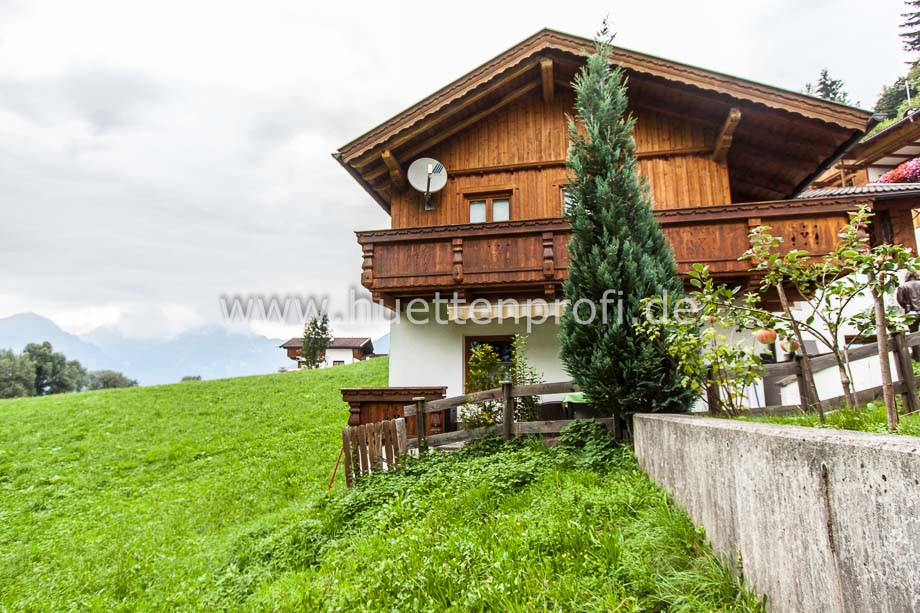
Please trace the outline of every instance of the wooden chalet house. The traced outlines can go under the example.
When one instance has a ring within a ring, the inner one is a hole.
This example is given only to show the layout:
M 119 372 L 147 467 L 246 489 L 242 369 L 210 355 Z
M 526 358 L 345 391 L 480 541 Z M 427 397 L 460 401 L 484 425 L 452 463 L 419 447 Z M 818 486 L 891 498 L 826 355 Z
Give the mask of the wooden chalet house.
M 478 342 L 491 342 L 505 355 L 512 334 L 527 332 L 526 321 L 496 321 L 500 309 L 489 307 L 502 298 L 542 298 L 557 312 L 561 284 L 567 274 L 569 229 L 563 215 L 566 188 L 567 114 L 572 114 L 573 96 L 570 83 L 594 45 L 590 40 L 544 29 L 340 148 L 333 156 L 390 216 L 390 228 L 357 231 L 357 240 L 363 250 L 362 284 L 392 309 L 418 297 L 447 323 L 412 324 L 405 316 L 391 328 L 390 386 L 442 386 L 448 395 L 464 394 L 467 355 Z M 614 48 L 610 60 L 627 71 L 631 110 L 637 119 L 635 135 L 640 170 L 650 183 L 658 219 L 675 252 L 682 273 L 699 261 L 724 281 L 746 285 L 753 281 L 748 264 L 737 259 L 748 247 L 748 229 L 761 224 L 770 224 L 788 246 L 820 253 L 830 249 L 849 213 L 865 202 L 877 210 L 886 232 L 914 247 L 910 210 L 918 205 L 915 196 L 878 198 L 875 194 L 835 195 L 802 199 L 797 197 L 864 135 L 872 115 L 866 111 L 621 48 Z M 528 356 L 550 382 L 569 378 L 558 359 L 558 322 L 532 314 Z M 434 157 L 446 167 L 450 178 L 427 211 L 422 195 L 407 185 L 406 168 L 415 158 Z M 456 293 L 480 306 L 456 309 L 433 300 Z M 490 322 L 475 324 L 467 320 L 472 309 Z
M 373 356 L 374 352 L 373 344 L 370 338 L 362 337 L 334 337 L 331 342 L 323 357 L 323 361 L 326 366 L 336 366 L 350 364 L 357 361 L 361 361 Z M 288 340 L 278 347 L 284 349 L 288 358 L 297 362 L 298 368 L 303 364 L 302 352 L 303 348 L 303 337 L 296 337 Z

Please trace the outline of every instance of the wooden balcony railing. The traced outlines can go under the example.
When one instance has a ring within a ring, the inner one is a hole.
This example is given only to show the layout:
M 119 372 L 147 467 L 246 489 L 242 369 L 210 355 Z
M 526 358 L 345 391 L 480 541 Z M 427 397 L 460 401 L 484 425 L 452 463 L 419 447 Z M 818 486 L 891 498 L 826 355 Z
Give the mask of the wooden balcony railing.
M 466 295 L 536 293 L 549 297 L 557 292 L 567 273 L 570 230 L 564 218 L 552 218 L 501 222 L 405 228 L 357 232 L 357 239 L 363 250 L 362 283 L 378 300 L 457 293 Z M 773 234 L 784 237 L 784 249 L 804 249 L 817 256 L 834 248 L 839 230 L 848 220 L 848 212 L 857 210 L 862 203 L 873 205 L 873 197 L 862 195 L 819 199 L 774 201 L 662 210 L 655 213 L 674 250 L 680 273 L 686 273 L 695 262 L 709 265 L 712 275 L 740 283 L 747 283 L 752 279 L 749 263 L 737 260 L 749 247 L 748 234 L 751 228 L 762 224 L 771 225 Z
M 363 250 L 362 285 L 383 298 L 431 294 L 437 291 L 444 293 L 494 289 L 538 290 L 551 295 L 565 277 L 568 264 L 567 243 L 571 232 L 565 219 L 539 219 L 505 222 L 422 227 L 362 232 L 356 233 Z

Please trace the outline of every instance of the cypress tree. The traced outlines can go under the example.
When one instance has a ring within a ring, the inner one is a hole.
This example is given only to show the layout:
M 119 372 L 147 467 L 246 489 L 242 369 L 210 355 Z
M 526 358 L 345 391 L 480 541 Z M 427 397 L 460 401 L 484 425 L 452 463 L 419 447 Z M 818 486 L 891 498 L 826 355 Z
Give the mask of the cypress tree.
M 672 251 L 652 213 L 652 201 L 647 182 L 638 175 L 633 130 L 636 120 L 627 113 L 626 83 L 622 70 L 609 65 L 610 46 L 598 41 L 596 50 L 573 81 L 576 97 L 574 118 L 569 117 L 569 206 L 567 216 L 572 228 L 568 277 L 562 288 L 568 303 L 561 321 L 561 357 L 568 371 L 595 406 L 608 414 L 624 416 L 639 412 L 686 412 L 693 400 L 692 393 L 683 388 L 678 374 L 662 350 L 636 335 L 632 323 L 644 313 L 640 302 L 646 297 L 667 295 L 670 304 L 684 295 Z M 604 296 L 622 301 L 621 305 L 609 304 L 606 323 L 601 316 Z M 590 314 L 589 302 L 596 306 L 596 317 L 584 324 Z

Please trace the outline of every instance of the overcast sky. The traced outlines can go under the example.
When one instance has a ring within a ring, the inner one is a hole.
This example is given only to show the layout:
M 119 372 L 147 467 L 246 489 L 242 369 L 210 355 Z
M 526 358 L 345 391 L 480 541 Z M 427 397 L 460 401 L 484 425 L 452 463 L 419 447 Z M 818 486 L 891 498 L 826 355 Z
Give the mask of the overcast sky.
M 903 3 L 894 0 L 667 2 L 401 2 L 176 2 L 0 1 L 0 316 L 34 310 L 76 333 L 111 324 L 127 335 L 164 336 L 222 320 L 217 298 L 223 294 L 324 294 L 343 302 L 349 286 L 359 282 L 360 254 L 352 230 L 388 227 L 388 217 L 330 156 L 336 148 L 545 26 L 590 37 L 609 12 L 619 45 L 791 89 L 799 89 L 824 66 L 845 82 L 852 98 L 871 108 L 881 87 L 907 70 L 897 35 Z M 339 328 L 338 333 L 381 334 L 385 324 Z M 282 337 L 297 330 L 262 323 L 253 330 Z

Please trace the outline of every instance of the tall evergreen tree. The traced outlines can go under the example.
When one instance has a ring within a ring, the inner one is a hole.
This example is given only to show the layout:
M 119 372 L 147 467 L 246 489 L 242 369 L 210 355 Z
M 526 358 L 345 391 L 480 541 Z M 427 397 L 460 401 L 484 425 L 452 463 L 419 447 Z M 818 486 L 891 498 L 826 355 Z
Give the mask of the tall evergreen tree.
M 900 27 L 903 31 L 898 34 L 902 40 L 903 48 L 908 51 L 912 52 L 916 52 L 920 51 L 920 0 L 905 0 L 905 4 L 908 8 L 907 12 L 901 14 L 904 20 Z
M 627 94 L 623 71 L 609 65 L 610 46 L 605 42 L 597 42 L 597 48 L 572 83 L 576 93 L 575 118 L 569 118 L 569 145 L 568 162 L 572 203 L 567 215 L 572 228 L 569 272 L 563 290 L 568 303 L 561 322 L 561 356 L 567 370 L 597 407 L 609 414 L 628 415 L 638 412 L 687 410 L 693 399 L 660 347 L 656 347 L 637 336 L 631 322 L 643 315 L 641 301 L 648 296 L 667 296 L 671 302 L 684 294 L 672 252 L 652 212 L 652 202 L 647 182 L 638 175 L 633 134 L 635 119 L 627 113 Z M 623 301 L 607 310 L 604 306 L 610 299 Z M 591 319 L 589 302 L 594 305 L 596 316 Z M 602 311 L 609 310 L 605 321 Z
M 900 105 L 907 100 L 907 93 L 906 89 L 907 83 L 905 77 L 900 77 L 890 86 L 884 86 L 880 95 L 875 104 L 874 111 L 878 113 L 883 113 L 891 117 L 896 116 L 898 112 Z
M 844 85 L 844 81 L 840 79 L 834 79 L 830 76 L 828 68 L 823 68 L 819 74 L 819 78 L 816 84 L 806 83 L 805 88 L 805 93 L 819 97 L 823 99 L 844 104 L 850 104 L 848 93 L 843 90 Z
M 325 353 L 331 343 L 332 339 L 329 328 L 328 314 L 324 311 L 317 316 L 313 317 L 304 329 L 303 346 L 301 352 L 302 357 L 305 368 L 317 368 L 322 365 L 325 359 Z

